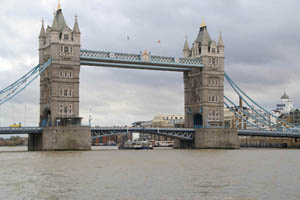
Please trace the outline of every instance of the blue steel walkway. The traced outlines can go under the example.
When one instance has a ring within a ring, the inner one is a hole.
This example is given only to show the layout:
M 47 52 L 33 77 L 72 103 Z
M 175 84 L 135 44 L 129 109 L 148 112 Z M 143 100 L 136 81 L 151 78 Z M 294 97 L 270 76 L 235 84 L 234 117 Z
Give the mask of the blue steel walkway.
M 97 128 L 93 127 L 91 129 L 91 134 L 92 138 L 121 134 L 131 133 L 135 132 L 140 133 L 145 133 L 157 135 L 166 136 L 172 138 L 183 140 L 194 140 L 195 131 L 194 129 L 176 128 L 153 128 L 131 127 L 101 127 Z M 271 137 L 300 138 L 300 132 L 288 132 L 256 130 L 238 130 L 238 136 L 250 136 Z M 0 127 L 0 135 L 4 135 L 31 134 L 42 134 L 44 128 L 40 127 L 26 127 L 16 128 L 4 127 Z
M 80 64 L 83 65 L 105 67 L 110 67 L 130 69 L 156 70 L 165 71 L 175 71 L 179 72 L 190 71 L 194 68 L 203 68 L 204 66 L 200 60 L 195 60 L 184 58 L 167 57 L 159 56 L 153 56 L 149 53 L 145 52 L 140 54 L 131 54 L 111 52 L 96 51 L 86 50 L 80 50 Z

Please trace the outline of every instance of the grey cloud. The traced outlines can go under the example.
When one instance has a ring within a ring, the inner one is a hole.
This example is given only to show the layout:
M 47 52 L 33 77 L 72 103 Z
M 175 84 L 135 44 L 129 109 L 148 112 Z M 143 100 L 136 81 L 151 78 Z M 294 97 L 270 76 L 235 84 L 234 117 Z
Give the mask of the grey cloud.
M 73 27 L 75 13 L 79 15 L 79 23 L 82 34 L 82 48 L 97 50 L 136 53 L 146 49 L 157 55 L 181 57 L 185 33 L 189 36 L 190 47 L 198 32 L 201 21 L 205 19 L 208 25 L 208 29 L 213 39 L 217 40 L 221 30 L 225 44 L 226 63 L 225 68 L 232 78 L 252 97 L 271 110 L 279 100 L 284 88 L 298 107 L 300 95 L 296 86 L 299 82 L 300 23 L 298 9 L 300 4 L 297 0 L 278 1 L 280 0 L 260 1 L 234 0 L 224 1 L 214 0 L 210 1 L 198 0 L 183 1 L 175 0 L 154 1 L 144 0 L 122 0 L 100 1 L 96 0 L 86 1 L 77 1 L 65 0 L 63 4 L 63 11 L 69 26 Z M 81 114 L 86 121 L 92 107 L 93 122 L 99 124 L 127 124 L 135 120 L 143 120 L 150 119 L 157 113 L 183 113 L 183 87 L 182 74 L 178 73 L 112 69 L 91 67 L 82 67 L 81 74 Z M 29 67 L 23 64 L 26 59 L 22 55 L 33 57 L 37 62 L 38 52 L 38 36 L 42 17 L 47 24 L 51 24 L 56 1 L 19 1 L 13 0 L 6 1 L 0 16 L 0 56 L 12 61 L 15 67 L 14 71 L 0 71 L 0 89 L 14 81 L 27 71 Z M 38 101 L 38 80 L 27 90 L 25 95 L 16 97 L 12 102 L 16 105 L 21 105 L 20 110 L 27 103 Z M 38 110 L 31 115 L 31 119 L 38 119 Z M 226 93 L 233 96 L 232 91 L 226 86 Z M 19 31 L 22 27 L 26 28 L 26 35 Z M 161 44 L 156 43 L 161 39 Z

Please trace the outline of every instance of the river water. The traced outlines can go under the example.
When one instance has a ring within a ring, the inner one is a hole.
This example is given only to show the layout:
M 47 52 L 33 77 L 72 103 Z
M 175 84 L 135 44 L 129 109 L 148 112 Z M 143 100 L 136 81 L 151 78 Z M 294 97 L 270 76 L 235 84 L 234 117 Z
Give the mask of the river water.
M 35 199 L 60 200 L 71 199 L 90 200 L 94 199 L 109 200 L 227 200 L 275 200 L 300 200 L 300 150 L 264 149 L 218 150 L 181 150 L 163 149 L 134 151 L 136 150 L 95 149 L 93 151 L 81 152 L 18 152 L 25 149 L 21 147 L 15 148 L 1 147 L 0 152 L 0 199 L 30 200 Z

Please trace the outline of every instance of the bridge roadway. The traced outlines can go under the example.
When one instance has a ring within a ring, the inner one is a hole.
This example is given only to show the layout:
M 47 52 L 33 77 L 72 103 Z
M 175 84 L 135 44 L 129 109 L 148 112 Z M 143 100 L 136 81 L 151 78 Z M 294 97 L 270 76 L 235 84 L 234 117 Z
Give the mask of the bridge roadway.
M 114 135 L 119 134 L 125 134 L 135 132 L 152 134 L 164 136 L 182 140 L 194 140 L 195 129 L 175 128 L 153 128 L 131 127 L 92 127 L 91 130 L 92 138 Z M 295 138 L 300 138 L 300 133 L 298 132 L 271 131 L 257 130 L 238 130 L 238 136 L 249 136 L 272 137 Z M 40 127 L 22 127 L 18 128 L 4 127 L 0 127 L 0 135 L 7 135 L 30 134 L 42 134 L 44 128 Z

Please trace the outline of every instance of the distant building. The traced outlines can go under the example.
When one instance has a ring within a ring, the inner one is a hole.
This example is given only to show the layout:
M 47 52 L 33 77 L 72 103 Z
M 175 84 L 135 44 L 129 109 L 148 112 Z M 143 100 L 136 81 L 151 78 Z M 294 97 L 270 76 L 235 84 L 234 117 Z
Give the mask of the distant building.
M 140 121 L 132 123 L 132 126 L 135 127 L 141 127 L 148 128 L 152 127 L 152 121 Z M 140 133 L 139 132 L 139 136 L 140 140 L 144 141 L 149 140 L 151 140 L 151 136 L 150 134 Z
M 154 117 L 153 120 L 149 121 L 140 121 L 132 123 L 132 126 L 137 127 L 143 127 L 148 128 L 152 127 L 157 128 L 183 128 L 184 126 L 184 115 L 177 115 L 173 114 L 171 115 L 163 114 L 159 114 Z M 168 141 L 173 139 L 163 136 L 140 133 L 140 139 L 143 140 L 149 140 L 164 141 Z
M 280 111 L 281 114 L 289 114 L 294 108 L 293 102 L 290 99 L 286 93 L 285 91 L 284 93 L 281 97 L 282 102 L 279 104 L 277 104 L 277 106 L 276 110 L 279 111 Z
M 135 127 L 146 127 L 144 128 L 148 127 L 152 127 L 152 121 L 140 121 L 132 123 L 132 126 Z
M 291 112 L 290 113 L 291 118 L 292 122 L 292 124 L 294 124 L 296 126 L 300 126 L 300 110 L 298 109 L 295 110 Z
M 289 98 L 285 91 L 281 97 L 282 103 L 278 104 L 276 110 L 271 111 L 272 115 L 268 115 L 265 111 L 258 109 L 254 111 L 247 107 L 242 107 L 243 114 L 239 111 L 241 110 L 232 106 L 230 111 L 230 109 L 224 107 L 224 122 L 226 127 L 231 127 L 231 128 L 235 127 L 241 129 L 253 129 L 262 128 L 266 130 L 274 130 L 274 124 L 280 126 L 280 124 L 286 127 L 289 126 L 285 123 L 280 121 L 279 119 L 295 125 L 300 127 L 300 112 L 297 108 L 295 111 L 293 103 Z M 242 114 L 243 118 L 242 120 L 235 116 L 232 111 L 233 110 L 240 115 Z
M 152 127 L 159 127 L 164 128 L 162 127 L 169 128 L 175 128 L 177 123 L 178 124 L 183 123 L 184 125 L 184 115 L 163 115 L 159 114 L 161 115 L 156 115 L 152 121 Z

